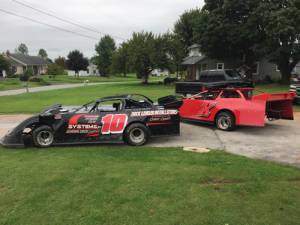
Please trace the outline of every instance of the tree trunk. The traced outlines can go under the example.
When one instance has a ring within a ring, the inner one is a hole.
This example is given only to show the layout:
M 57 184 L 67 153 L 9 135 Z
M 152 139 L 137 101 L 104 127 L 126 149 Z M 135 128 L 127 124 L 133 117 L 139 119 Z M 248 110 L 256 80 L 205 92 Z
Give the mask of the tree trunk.
M 26 93 L 29 93 L 29 86 L 28 88 L 29 85 L 27 80 L 25 84 Z
M 176 77 L 178 80 L 179 76 L 179 65 L 177 63 L 176 68 Z
M 247 79 L 251 80 L 252 82 L 253 80 L 253 68 L 255 64 L 255 57 L 253 52 L 251 51 L 250 51 L 245 54 L 245 60 L 244 65 L 249 68 L 245 73 Z
M 281 81 L 280 83 L 284 85 L 290 85 L 290 82 L 292 69 L 287 67 L 288 68 L 282 68 L 280 69 L 281 75 Z
M 144 74 L 142 78 L 142 83 L 146 85 L 148 85 L 148 82 L 149 74 Z

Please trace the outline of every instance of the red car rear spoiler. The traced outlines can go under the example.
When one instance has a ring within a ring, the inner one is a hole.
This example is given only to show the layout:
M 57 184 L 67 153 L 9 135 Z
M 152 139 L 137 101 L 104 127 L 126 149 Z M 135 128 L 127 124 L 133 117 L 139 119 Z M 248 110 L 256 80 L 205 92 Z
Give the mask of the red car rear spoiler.
M 294 119 L 293 112 L 293 102 L 295 95 L 295 93 L 276 93 L 274 94 L 265 93 L 255 96 L 253 96 L 253 100 L 265 100 L 266 102 L 266 116 L 270 119 L 281 119 L 292 120 Z

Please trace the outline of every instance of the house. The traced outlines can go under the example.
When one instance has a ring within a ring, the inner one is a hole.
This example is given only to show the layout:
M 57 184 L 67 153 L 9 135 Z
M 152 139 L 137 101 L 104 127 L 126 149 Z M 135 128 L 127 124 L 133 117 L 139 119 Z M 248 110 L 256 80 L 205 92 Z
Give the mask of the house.
M 233 59 L 228 59 L 224 61 L 213 59 L 201 54 L 200 46 L 196 44 L 189 47 L 189 55 L 183 60 L 182 65 L 187 67 L 187 80 L 193 80 L 198 79 L 201 71 L 208 70 L 213 70 L 218 69 L 216 70 L 231 69 L 239 69 L 243 72 L 243 67 L 241 67 L 241 63 Z M 273 80 L 276 81 L 280 80 L 281 76 L 280 72 L 278 69 L 276 64 L 270 62 L 266 59 L 261 59 L 254 64 L 256 65 L 252 68 L 253 74 L 253 79 L 257 81 L 264 80 L 268 77 Z M 300 72 L 300 64 L 295 67 L 295 72 Z
M 84 70 L 79 71 L 78 75 L 81 76 L 100 76 L 100 73 L 96 65 L 90 62 L 89 63 L 89 64 L 86 71 Z M 75 71 L 72 70 L 68 70 L 68 75 L 71 76 L 76 76 Z
M 170 74 L 169 70 L 165 69 L 154 69 L 151 73 L 152 76 L 160 77 L 161 76 L 169 76 Z
M 37 56 L 32 56 L 21 54 L 15 54 L 7 53 L 3 55 L 9 61 L 11 66 L 10 70 L 13 74 L 18 75 L 20 75 L 24 73 L 28 68 L 32 68 L 34 75 L 39 75 L 44 74 L 47 72 L 48 62 L 47 60 L 41 57 Z M 7 73 L 2 73 L 5 74 Z

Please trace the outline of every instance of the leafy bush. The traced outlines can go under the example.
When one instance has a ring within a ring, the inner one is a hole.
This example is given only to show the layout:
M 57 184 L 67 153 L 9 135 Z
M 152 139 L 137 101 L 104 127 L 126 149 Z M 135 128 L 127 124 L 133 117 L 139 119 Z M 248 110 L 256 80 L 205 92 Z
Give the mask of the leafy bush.
M 64 68 L 59 65 L 54 63 L 55 64 L 50 64 L 48 67 L 47 74 L 51 76 L 48 77 L 52 78 L 55 78 L 56 75 L 64 75 L 66 74 Z
M 7 78 L 19 78 L 20 76 L 21 75 L 13 74 L 8 73 L 7 76 Z
M 178 81 L 178 79 L 176 78 L 172 78 L 168 77 L 164 79 L 164 85 L 169 85 L 174 83 Z
M 51 85 L 49 83 L 45 81 L 42 77 L 34 76 L 29 78 L 29 82 L 41 83 L 39 84 L 43 85 Z
M 27 70 L 23 73 L 25 74 L 20 75 L 20 81 L 25 82 L 29 81 L 29 78 L 34 75 L 33 69 L 31 68 L 27 68 Z

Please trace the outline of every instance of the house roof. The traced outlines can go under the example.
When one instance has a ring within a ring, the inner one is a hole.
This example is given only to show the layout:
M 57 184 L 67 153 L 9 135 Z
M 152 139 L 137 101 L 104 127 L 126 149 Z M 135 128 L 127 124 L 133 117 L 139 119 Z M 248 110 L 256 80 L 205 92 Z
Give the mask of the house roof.
M 207 57 L 205 56 L 192 56 L 185 58 L 183 62 L 182 61 L 182 65 L 194 65 L 198 63 Z
M 190 50 L 191 49 L 200 48 L 200 45 L 196 44 L 191 45 L 188 49 Z
M 32 56 L 20 54 L 11 54 L 7 57 L 14 61 L 24 65 L 36 65 L 34 66 L 47 65 L 48 63 L 48 61 L 47 60 L 42 58 L 43 57 L 36 56 Z

